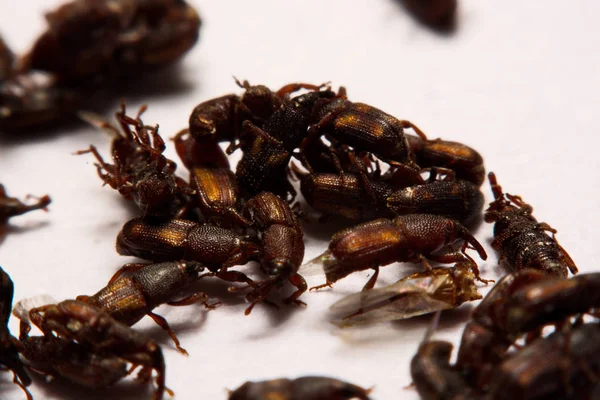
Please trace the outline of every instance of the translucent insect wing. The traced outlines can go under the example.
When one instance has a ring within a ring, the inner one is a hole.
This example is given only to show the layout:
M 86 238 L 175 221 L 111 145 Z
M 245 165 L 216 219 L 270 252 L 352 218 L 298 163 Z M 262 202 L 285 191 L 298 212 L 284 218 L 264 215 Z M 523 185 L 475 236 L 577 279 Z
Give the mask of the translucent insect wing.
M 448 296 L 440 295 L 440 291 L 445 291 L 449 284 L 450 278 L 447 274 L 430 276 L 407 277 L 391 285 L 357 293 L 345 297 L 331 306 L 330 310 L 334 316 L 331 322 L 341 327 L 362 324 L 382 322 L 409 318 L 455 307 L 452 302 L 444 301 Z

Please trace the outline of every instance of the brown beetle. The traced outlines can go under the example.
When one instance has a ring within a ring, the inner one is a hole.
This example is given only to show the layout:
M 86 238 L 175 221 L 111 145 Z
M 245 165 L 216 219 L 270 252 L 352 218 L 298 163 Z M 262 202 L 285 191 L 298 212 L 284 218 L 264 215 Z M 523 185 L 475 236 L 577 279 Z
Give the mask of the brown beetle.
M 439 167 L 452 169 L 458 179 L 466 180 L 480 187 L 485 179 L 485 169 L 482 156 L 475 150 L 461 143 L 439 139 L 431 140 L 427 139 L 426 136 L 418 136 L 406 134 L 411 152 L 415 158 L 418 165 L 424 168 L 431 167 Z
M 56 336 L 75 341 L 90 348 L 93 353 L 116 356 L 134 365 L 143 367 L 138 376 L 149 377 L 154 369 L 157 373 L 156 380 L 157 387 L 154 396 L 154 400 L 162 400 L 165 389 L 165 368 L 162 350 L 155 341 L 117 321 L 104 312 L 90 304 L 73 300 L 67 300 L 60 303 L 47 305 L 30 310 L 29 315 L 31 322 L 39 328 L 47 338 L 51 339 Z M 20 337 L 26 337 L 31 326 L 23 320 L 21 324 L 22 331 Z
M 196 10 L 189 4 L 182 0 L 160 0 L 156 1 L 134 0 L 135 11 L 125 31 L 120 32 L 118 44 L 113 60 L 117 67 L 120 76 L 128 76 L 151 70 L 162 68 L 177 61 L 193 47 L 198 40 L 201 20 Z
M 242 123 L 247 120 L 258 126 L 262 126 L 282 105 L 285 98 L 290 94 L 301 89 L 318 90 L 321 86 L 299 83 L 289 84 L 274 92 L 263 85 L 251 85 L 246 81 L 241 82 L 235 79 L 238 86 L 246 90 L 242 96 L 231 94 L 206 101 L 195 107 L 189 118 L 189 130 L 192 137 L 196 140 L 218 142 L 229 141 L 231 145 L 227 152 L 232 152 L 235 147 L 234 142 L 239 139 L 242 131 Z
M 285 100 L 280 108 L 260 127 L 247 120 L 242 125 L 242 132 L 243 138 L 241 147 L 244 153 L 236 169 L 236 178 L 240 186 L 250 195 L 254 195 L 264 191 L 270 191 L 283 197 L 291 193 L 292 201 L 295 196 L 295 190 L 287 180 L 287 168 L 293 152 L 302 142 L 306 137 L 307 130 L 317 109 L 325 102 L 329 101 L 339 95 L 328 89 L 322 90 L 316 90 Z
M 211 222 L 229 227 L 234 226 L 248 227 L 250 223 L 242 216 L 238 210 L 241 206 L 238 186 L 234 174 L 230 169 L 227 157 L 217 142 L 209 139 L 195 139 L 189 134 L 189 130 L 182 130 L 174 139 L 177 151 L 184 164 L 190 171 L 190 187 L 195 193 L 196 204 L 205 218 Z
M 106 78 L 118 78 L 168 64 L 179 58 L 197 42 L 200 20 L 197 13 L 185 2 L 178 0 L 145 1 L 133 0 L 117 2 L 105 0 L 90 2 L 82 0 L 76 0 L 62 5 L 55 10 L 45 14 L 49 27 L 37 40 L 25 58 L 24 69 L 36 69 L 54 73 L 63 81 L 79 85 L 87 85 L 96 83 Z
M 216 142 L 228 141 L 233 145 L 239 138 L 243 121 L 253 118 L 253 109 L 258 108 L 257 112 L 267 119 L 281 104 L 281 99 L 265 86 L 261 85 L 251 86 L 246 82 L 246 93 L 242 96 L 231 94 L 212 99 L 197 105 L 192 112 L 189 119 L 189 127 L 190 135 L 196 140 Z M 237 79 L 236 82 L 240 87 L 244 87 Z
M 417 354 L 412 358 L 410 368 L 414 384 L 422 400 L 475 400 L 481 398 L 475 395 L 475 391 L 470 388 L 464 380 L 459 372 L 455 367 L 450 365 L 450 359 L 453 347 L 451 343 L 442 341 L 426 341 L 420 345 Z
M 329 308 L 336 317 L 331 321 L 336 325 L 343 327 L 358 324 L 364 324 L 403 319 L 457 307 L 465 302 L 481 299 L 483 297 L 478 293 L 473 272 L 473 260 L 459 262 L 451 268 L 435 268 L 410 275 L 391 285 L 345 296 Z
M 48 125 L 72 117 L 81 100 L 81 92 L 59 85 L 53 75 L 38 71 L 29 71 L 24 73 L 17 74 L 4 81 L 0 81 L 0 132 L 19 131 L 42 125 Z
M 8 221 L 11 217 L 22 215 L 31 211 L 41 209 L 47 211 L 46 207 L 50 204 L 51 200 L 49 196 L 45 195 L 39 198 L 31 196 L 26 197 L 35 199 L 35 203 L 28 204 L 24 203 L 17 198 L 9 197 L 3 184 L 0 184 L 0 242 L 6 233 Z
M 349 400 L 353 399 L 368 400 L 370 391 L 349 383 L 332 378 L 307 376 L 292 380 L 288 379 L 278 379 L 267 381 L 247 382 L 229 394 L 228 400 L 264 400 L 268 399 L 287 400 Z
M 435 169 L 429 181 L 423 184 L 397 190 L 387 198 L 387 205 L 390 210 L 397 214 L 423 213 L 439 215 L 454 219 L 466 226 L 470 226 L 480 218 L 484 202 L 484 198 L 479 188 L 470 182 L 463 180 L 455 180 L 451 181 L 435 180 Z
M 207 303 L 208 297 L 204 292 L 196 292 L 182 299 L 174 300 L 181 292 L 195 283 L 202 277 L 201 273 L 206 269 L 202 264 L 193 261 L 169 262 L 154 264 L 126 264 L 113 276 L 108 285 L 92 296 L 79 296 L 75 299 L 91 304 L 101 309 L 116 320 L 129 326 L 133 325 L 146 315 L 150 316 L 159 326 L 168 332 L 179 351 L 186 355 L 187 351 L 180 346 L 180 342 L 164 317 L 154 313 L 152 310 L 162 304 L 168 304 L 174 306 L 184 306 L 199 302 L 207 308 L 214 308 L 215 305 Z M 131 274 L 125 277 L 120 277 L 123 272 Z
M 532 215 L 533 208 L 518 196 L 503 193 L 501 188 L 498 184 L 494 173 L 490 171 L 489 180 L 495 200 L 489 206 L 485 213 L 484 218 L 486 222 L 490 223 L 494 222 L 494 240 L 491 246 L 500 253 L 501 257 L 511 269 L 518 271 L 527 268 L 537 269 L 558 277 L 566 277 L 569 270 L 572 274 L 576 274 L 578 270 L 574 262 L 569 255 L 554 238 L 556 231 L 546 223 L 540 223 Z M 552 233 L 552 237 L 548 236 L 546 232 Z
M 21 388 L 27 396 L 28 400 L 32 400 L 32 396 L 25 387 L 31 385 L 31 380 L 24 368 L 23 364 L 19 358 L 19 354 L 22 350 L 22 346 L 16 338 L 12 336 L 8 328 L 8 323 L 11 313 L 14 290 L 14 285 L 9 275 L 0 267 L 0 366 L 4 369 L 10 370 L 13 374 L 13 382 Z
M 37 373 L 46 377 L 61 378 L 69 382 L 91 388 L 104 388 L 112 385 L 132 372 L 128 367 L 128 362 L 117 355 L 95 352 L 87 346 L 71 340 L 55 337 L 35 336 L 31 337 L 25 334 L 20 340 L 22 347 L 22 355 L 26 359 L 28 368 Z M 138 376 L 142 381 L 147 378 L 143 376 Z
M 504 358 L 505 353 L 514 341 L 507 332 L 499 328 L 502 324 L 502 319 L 506 317 L 506 311 L 505 304 L 518 290 L 541 281 L 552 278 L 536 270 L 525 270 L 514 274 L 507 275 L 496 284 L 472 313 L 472 319 L 464 329 L 458 354 L 457 363 L 467 380 L 476 387 L 482 387 L 486 384 L 493 367 Z
M 403 5 L 417 20 L 430 27 L 437 30 L 446 31 L 453 29 L 454 25 L 457 6 L 457 0 L 402 0 Z
M 222 168 L 211 168 L 195 167 L 191 170 L 190 179 L 190 186 L 196 193 L 196 199 L 200 210 L 205 218 L 209 221 L 226 226 L 234 226 L 247 227 L 251 223 L 238 212 L 241 205 L 238 188 L 235 176 L 231 170 Z
M 107 164 L 93 145 L 87 150 L 78 151 L 76 154 L 92 153 L 98 162 L 96 166 L 98 175 L 104 182 L 120 192 L 125 198 L 132 199 L 141 210 L 144 216 L 173 216 L 181 213 L 187 203 L 186 195 L 193 193 L 184 181 L 175 176 L 176 164 L 163 155 L 166 146 L 158 131 L 158 126 L 150 127 L 144 124 L 140 117 L 147 107 L 142 106 L 135 118 L 127 117 L 124 102 L 120 111 L 116 113 L 116 118 L 122 128 L 120 130 L 104 121 L 96 121 L 86 114 L 91 123 L 108 130 L 113 134 L 112 151 L 113 164 Z
M 492 373 L 491 367 L 503 359 L 505 352 L 522 334 L 528 333 L 528 341 L 539 336 L 543 327 L 550 324 L 561 324 L 565 321 L 600 307 L 600 273 L 582 274 L 567 280 L 549 276 L 535 270 L 526 270 L 504 277 L 473 312 L 473 321 L 468 324 L 464 331 L 457 363 L 471 380 L 479 387 L 486 385 Z
M 327 283 L 310 289 L 316 289 L 328 286 L 340 279 L 354 272 L 373 268 L 375 272 L 363 289 L 372 289 L 377 279 L 379 267 L 401 261 L 420 262 L 428 266 L 427 260 L 446 263 L 457 262 L 465 259 L 464 253 L 468 244 L 474 247 L 481 258 L 485 260 L 487 256 L 481 244 L 470 234 L 466 228 L 457 222 L 444 217 L 426 214 L 409 214 L 391 219 L 378 219 L 343 230 L 334 235 L 329 245 L 329 250 L 317 258 L 324 266 Z M 458 240 L 463 240 L 464 244 L 461 252 L 450 250 L 450 245 Z M 475 276 L 481 280 L 476 265 L 473 264 Z
M 327 215 L 337 215 L 353 220 L 366 220 L 377 218 L 394 216 L 387 206 L 387 198 L 394 193 L 394 188 L 385 182 L 375 180 L 369 181 L 366 187 L 360 176 L 356 174 L 311 173 L 302 175 L 300 181 L 300 190 L 306 201 L 312 208 Z
M 190 170 L 195 167 L 216 168 L 230 169 L 230 165 L 227 157 L 216 141 L 208 140 L 202 140 L 194 139 L 190 134 L 188 129 L 184 129 L 177 134 L 173 139 L 177 153 L 186 168 Z
M 314 118 L 317 122 L 309 127 L 309 140 L 321 135 L 326 135 L 343 144 L 349 145 L 359 152 L 366 151 L 372 153 L 384 161 L 399 167 L 406 167 L 409 171 L 418 168 L 410 159 L 410 152 L 408 142 L 404 134 L 404 129 L 411 128 L 416 132 L 422 133 L 418 127 L 406 120 L 400 120 L 376 108 L 363 103 L 354 103 L 346 99 L 345 90 L 341 88 L 337 98 L 319 107 Z
M 264 300 L 272 289 L 283 286 L 286 280 L 298 289 L 282 302 L 287 303 L 306 304 L 297 299 L 308 289 L 304 278 L 297 272 L 304 258 L 303 231 L 296 217 L 288 204 L 272 193 L 268 192 L 262 192 L 248 201 L 245 207 L 245 212 L 249 217 L 258 231 L 262 242 L 263 252 L 260 261 L 262 270 L 270 277 L 266 280 L 258 283 L 255 288 L 246 297 L 252 303 L 246 310 L 246 315 L 250 313 L 255 304 Z
M 201 224 L 186 220 L 174 219 L 164 222 L 141 218 L 137 218 L 129 221 L 124 225 L 117 238 L 116 248 L 118 253 L 122 255 L 129 255 L 157 262 L 175 260 L 190 260 L 200 262 L 222 279 L 233 282 L 243 282 L 253 285 L 253 281 L 241 272 L 227 270 L 234 265 L 244 264 L 249 261 L 258 259 L 261 253 L 261 248 L 257 244 L 245 237 L 224 228 L 208 224 Z
M 594 399 L 598 397 L 600 366 L 600 324 L 596 322 L 574 327 L 563 332 L 558 331 L 545 338 L 538 339 L 521 350 L 510 356 L 499 365 L 494 370 L 486 399 L 503 400 L 558 399 Z

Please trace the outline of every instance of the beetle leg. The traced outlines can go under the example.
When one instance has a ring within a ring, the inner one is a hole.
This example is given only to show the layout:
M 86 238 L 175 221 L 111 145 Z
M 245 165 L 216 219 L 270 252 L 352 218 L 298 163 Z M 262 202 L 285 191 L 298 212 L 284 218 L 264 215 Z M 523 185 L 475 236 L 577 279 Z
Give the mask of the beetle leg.
M 560 244 L 556 243 L 557 246 L 561 254 L 561 258 L 562 260 L 567 266 L 570 271 L 573 275 L 577 274 L 578 270 L 577 266 L 576 265 L 573 260 L 563 247 Z
M 55 306 L 50 304 L 43 306 L 34 308 L 29 311 L 29 318 L 32 323 L 42 331 L 47 338 L 53 338 L 52 329 L 48 327 L 48 326 L 42 313 L 45 313 L 46 310 Z
M 76 152 L 72 154 L 79 155 L 90 153 L 93 155 L 101 169 L 105 170 L 109 175 L 115 175 L 115 166 L 110 164 L 106 163 L 94 145 L 90 145 L 89 149 L 76 151 Z M 104 181 L 104 174 L 101 174 L 101 171 L 97 172 Z
M 306 306 L 305 302 L 298 300 L 298 296 L 299 298 L 307 289 L 307 284 L 304 278 L 300 274 L 295 273 L 289 278 L 289 282 L 298 289 L 290 296 L 282 300 L 283 304 L 287 304 L 292 302 L 298 305 L 302 305 Z
M 262 129 L 255 125 L 247 120 L 243 122 L 242 131 L 252 136 L 257 137 L 261 137 L 270 142 L 277 145 L 281 145 L 280 141 L 270 135 Z
M 32 395 L 21 380 L 20 379 L 18 375 L 13 371 L 13 383 L 20 387 L 24 392 L 26 394 L 27 400 L 33 400 L 33 396 Z
M 326 287 L 332 288 L 332 286 L 333 282 L 326 280 L 326 283 L 320 285 L 314 286 L 309 289 L 309 291 L 318 290 L 319 290 Z
M 379 274 L 379 267 L 377 266 L 378 267 L 373 267 L 374 271 L 374 273 L 364 286 L 362 290 L 364 291 L 368 290 L 373 289 Z
M 415 257 L 416 258 L 415 263 L 421 263 L 426 270 L 431 270 L 432 268 L 428 260 L 424 255 L 420 254 Z
M 229 216 L 230 217 L 242 227 L 249 227 L 253 224 L 250 221 L 242 216 L 239 211 L 232 207 L 230 208 L 225 209 L 224 214 Z
M 147 315 L 151 317 L 154 321 L 157 324 L 169 334 L 174 343 L 176 347 L 181 353 L 185 355 L 189 355 L 185 349 L 180 346 L 180 342 L 177 337 L 175 333 L 171 328 L 165 318 L 159 315 L 152 312 L 149 312 Z
M 382 160 L 386 163 L 395 168 L 392 175 L 392 181 L 395 186 L 400 187 L 406 187 L 408 186 L 424 184 L 426 182 L 420 174 L 420 169 L 416 169 L 411 166 L 404 164 L 391 160 Z
M 548 232 L 552 233 L 552 238 L 556 240 L 555 235 L 557 232 L 557 230 L 551 227 L 548 223 L 544 222 L 540 222 L 542 223 L 538 223 L 537 227 L 542 230 Z
M 419 128 L 409 121 L 405 120 L 400 120 L 401 127 L 405 129 L 409 128 L 413 130 L 420 137 L 425 141 L 427 141 L 428 140 L 426 135 Z
M 309 126 L 308 131 L 307 139 L 300 145 L 300 150 L 303 151 L 307 143 L 319 136 L 320 132 L 324 128 L 334 120 L 342 112 L 347 109 L 348 105 L 346 104 L 341 104 L 336 108 L 323 117 L 318 123 Z
M 279 97 L 284 97 L 284 96 L 295 92 L 301 89 L 305 89 L 315 91 L 317 91 L 326 86 L 329 83 L 325 83 L 318 86 L 317 85 L 302 83 L 293 83 L 284 86 L 277 91 L 276 94 Z
M 168 305 L 175 306 L 185 306 L 200 302 L 205 308 L 210 309 L 214 309 L 222 303 L 218 302 L 209 304 L 207 299 L 209 298 L 207 294 L 203 292 L 198 292 L 179 300 L 167 302 Z
M 247 283 L 249 286 L 254 287 L 256 286 L 255 282 L 245 274 L 241 272 L 237 271 L 231 271 L 226 268 L 228 267 L 222 267 L 216 274 L 217 277 L 226 281 L 231 282 L 236 282 Z
M 250 314 L 253 309 L 258 303 L 262 302 L 277 309 L 279 308 L 276 304 L 262 297 L 260 297 L 251 302 L 250 306 L 246 308 L 245 312 L 244 312 L 246 316 Z
M 521 197 L 516 195 L 512 195 L 507 193 L 506 197 L 525 212 L 528 214 L 532 214 L 533 210 L 532 206 L 524 202 L 522 198 Z
M 424 168 L 419 172 L 425 172 L 429 171 L 430 174 L 428 180 L 427 178 L 427 183 L 435 182 L 437 178 L 440 173 L 444 175 L 443 179 L 440 180 L 444 181 L 451 182 L 455 180 L 456 176 L 455 175 L 455 171 L 451 169 L 447 168 L 439 167 L 433 167 L 429 168 Z

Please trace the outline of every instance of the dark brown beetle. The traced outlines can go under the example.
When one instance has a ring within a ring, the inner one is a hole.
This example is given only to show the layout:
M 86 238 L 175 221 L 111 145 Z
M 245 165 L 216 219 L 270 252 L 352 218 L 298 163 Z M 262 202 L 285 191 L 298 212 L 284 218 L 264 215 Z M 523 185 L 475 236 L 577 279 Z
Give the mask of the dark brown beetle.
M 23 130 L 42 125 L 48 125 L 72 117 L 81 99 L 81 94 L 75 90 L 58 85 L 54 76 L 50 74 L 38 71 L 30 71 L 12 76 L 9 80 L 0 81 L 0 132 L 7 132 Z
M 190 170 L 195 167 L 199 166 L 207 168 L 222 168 L 229 169 L 230 165 L 227 157 L 216 141 L 208 140 L 198 140 L 193 138 L 190 134 L 188 129 L 184 129 L 177 134 L 173 139 L 175 144 L 175 148 L 184 166 Z
M 422 134 L 419 128 L 407 120 L 400 120 L 374 107 L 361 103 L 354 103 L 346 99 L 345 90 L 341 88 L 337 99 L 321 105 L 314 113 L 313 121 L 318 121 L 309 127 L 309 142 L 316 136 L 325 135 L 343 144 L 351 146 L 358 152 L 366 151 L 372 153 L 384 161 L 399 167 L 405 167 L 410 171 L 418 168 L 410 159 L 410 152 L 408 142 L 404 134 L 404 129 L 409 128 Z M 300 149 L 304 149 L 305 143 Z
M 506 316 L 506 303 L 518 290 L 541 281 L 551 279 L 551 277 L 535 270 L 525 270 L 520 272 L 507 275 L 496 284 L 472 313 L 472 319 L 464 329 L 458 354 L 457 363 L 467 380 L 476 387 L 481 387 L 485 386 L 493 367 L 503 359 L 506 352 L 515 340 L 506 331 L 498 327 Z
M 539 336 L 543 327 L 550 324 L 561 324 L 573 317 L 583 314 L 600 307 L 600 273 L 582 274 L 567 280 L 554 277 L 535 270 L 525 270 L 506 277 L 498 283 L 473 312 L 473 321 L 468 324 L 464 331 L 457 363 L 471 380 L 479 387 L 484 387 L 493 371 L 491 367 L 502 360 L 507 349 L 524 333 L 528 333 L 528 341 Z
M 336 317 L 332 321 L 335 325 L 343 327 L 359 324 L 364 324 L 398 320 L 454 308 L 468 301 L 478 300 L 483 297 L 478 293 L 473 270 L 473 260 L 459 262 L 451 268 L 435 268 L 410 275 L 393 284 L 383 287 L 348 295 L 344 297 L 329 308 Z
M 424 24 L 430 26 L 431 28 L 444 31 L 452 29 L 454 25 L 457 6 L 457 0 L 402 0 L 404 7 L 418 20 Z
M 176 62 L 194 46 L 198 40 L 201 21 L 197 11 L 185 1 L 179 0 L 134 0 L 135 11 L 125 31 L 121 32 L 113 60 L 117 67 L 119 74 L 126 76 L 138 74 L 142 71 L 158 69 Z
M 234 142 L 239 139 L 242 131 L 242 123 L 248 120 L 259 126 L 272 116 L 274 112 L 281 107 L 286 96 L 300 89 L 319 90 L 320 86 L 300 83 L 286 85 L 276 92 L 272 91 L 264 85 L 250 85 L 247 81 L 241 82 L 235 79 L 238 86 L 246 90 L 242 96 L 231 94 L 206 101 L 195 107 L 189 119 L 189 130 L 192 137 L 197 140 L 217 142 L 229 141 L 232 145 L 227 152 L 231 152 L 235 147 Z
M 562 399 L 597 399 L 600 387 L 600 324 L 596 322 L 581 325 L 565 331 L 558 331 L 545 338 L 538 339 L 509 357 L 500 364 L 494 371 L 486 399 L 503 400 Z
M 248 227 L 250 223 L 239 212 L 241 205 L 238 186 L 234 174 L 230 169 L 227 157 L 217 142 L 209 139 L 195 139 L 189 135 L 189 130 L 183 130 L 174 138 L 177 151 L 184 164 L 190 171 L 190 187 L 195 193 L 196 204 L 206 219 L 216 224 L 229 227 L 234 226 Z
M 31 380 L 24 367 L 19 357 L 19 353 L 23 350 L 19 342 L 10 332 L 8 328 L 8 323 L 11 313 L 14 290 L 14 285 L 9 275 L 0 267 L 0 366 L 4 369 L 10 370 L 13 374 L 13 382 L 21 388 L 27 396 L 28 400 L 32 400 L 32 396 L 25 387 L 31 385 Z
M 29 53 L 25 58 L 24 69 L 38 69 L 56 74 L 63 81 L 79 85 L 95 84 L 107 78 L 112 79 L 126 76 L 169 64 L 178 59 L 197 42 L 200 23 L 199 15 L 185 2 L 178 0 L 147 1 L 131 0 L 116 2 L 108 0 L 92 1 L 76 0 L 65 4 L 46 14 L 49 27 L 37 40 Z
M 230 393 L 228 400 L 265 400 L 269 399 L 286 400 L 349 400 L 353 399 L 368 400 L 370 391 L 349 383 L 332 378 L 307 376 L 292 380 L 288 379 L 278 379 L 267 381 L 247 382 L 234 391 Z
M 256 122 L 262 121 L 270 116 L 281 105 L 282 99 L 264 85 L 251 86 L 246 80 L 243 84 L 236 79 L 238 86 L 245 88 L 246 92 L 241 96 L 231 94 L 209 100 L 196 106 L 190 115 L 189 124 L 190 135 L 196 140 L 216 142 L 223 142 L 227 141 L 234 144 L 239 138 L 243 121 L 257 117 Z M 255 112 L 261 116 L 254 117 Z
M 500 253 L 501 257 L 511 269 L 518 271 L 527 268 L 537 269 L 558 277 L 566 277 L 569 270 L 573 274 L 577 273 L 577 267 L 569 255 L 558 243 L 554 237 L 556 230 L 552 228 L 546 223 L 540 223 L 532 215 L 533 208 L 518 196 L 503 193 L 501 188 L 498 184 L 494 173 L 490 172 L 489 179 L 495 199 L 489 206 L 485 213 L 484 220 L 489 223 L 494 222 L 494 240 L 491 246 Z M 553 236 L 548 236 L 545 232 L 551 232 Z
M 124 225 L 117 238 L 116 248 L 118 253 L 122 255 L 129 255 L 157 262 L 175 260 L 190 260 L 200 262 L 222 279 L 234 282 L 244 282 L 252 285 L 253 281 L 241 272 L 227 270 L 234 265 L 244 264 L 249 261 L 258 259 L 261 252 L 259 245 L 244 237 L 224 228 L 208 224 L 201 224 L 186 220 L 174 219 L 164 222 L 159 222 L 149 219 L 137 218 L 129 221 Z
M 296 217 L 288 204 L 272 193 L 268 192 L 262 192 L 248 201 L 245 207 L 245 211 L 256 228 L 262 241 L 263 253 L 260 260 L 262 270 L 269 276 L 267 280 L 257 283 L 257 286 L 246 297 L 252 303 L 246 310 L 246 315 L 250 313 L 255 304 L 265 299 L 271 290 L 283 286 L 286 280 L 298 289 L 282 302 L 287 303 L 306 304 L 297 299 L 308 289 L 304 278 L 297 272 L 304 258 L 303 231 Z
M 336 215 L 355 220 L 366 220 L 377 218 L 416 213 L 423 214 L 434 214 L 452 218 L 467 226 L 473 224 L 480 215 L 484 202 L 483 195 L 477 187 L 469 182 L 461 180 L 436 180 L 437 169 L 433 167 L 428 181 L 422 181 L 408 187 L 399 188 L 394 173 L 377 178 L 369 179 L 362 174 L 303 173 L 293 166 L 294 173 L 300 176 L 302 194 L 311 207 L 327 215 Z
M 165 368 L 162 350 L 155 341 L 115 320 L 106 313 L 90 304 L 73 300 L 67 300 L 60 303 L 47 305 L 30 310 L 29 315 L 31 322 L 39 328 L 48 339 L 54 338 L 55 334 L 63 338 L 74 341 L 88 347 L 92 353 L 98 353 L 104 355 L 113 355 L 142 368 L 138 375 L 148 380 L 153 370 L 157 371 L 156 382 L 157 386 L 154 396 L 154 400 L 162 400 L 165 389 Z M 21 337 L 26 337 L 30 327 L 27 322 L 21 321 Z
M 31 211 L 41 209 L 47 211 L 46 207 L 50 204 L 51 200 L 49 196 L 45 195 L 39 198 L 31 196 L 26 197 L 35 199 L 35 202 L 31 204 L 26 204 L 17 198 L 9 197 L 4 186 L 0 183 L 0 242 L 6 233 L 8 222 L 11 217 L 22 215 Z
M 282 106 L 260 127 L 247 120 L 242 125 L 242 148 L 244 153 L 236 169 L 236 177 L 240 186 L 251 195 L 266 191 L 270 191 L 283 197 L 290 193 L 294 197 L 295 191 L 286 178 L 288 164 L 294 151 L 302 142 L 306 138 L 307 130 L 311 123 L 313 116 L 324 102 L 328 102 L 339 95 L 326 88 L 325 90 L 315 90 L 284 101 Z
M 104 121 L 90 121 L 104 129 L 108 130 L 113 134 L 112 153 L 114 164 L 107 164 L 93 145 L 87 150 L 78 151 L 76 154 L 92 153 L 98 161 L 96 165 L 98 174 L 101 179 L 128 199 L 132 199 L 141 210 L 144 216 L 172 216 L 181 214 L 187 203 L 186 195 L 193 193 L 184 181 L 175 176 L 176 164 L 164 156 L 165 144 L 158 132 L 158 126 L 149 127 L 144 124 L 140 117 L 147 107 L 142 106 L 135 118 L 127 117 L 123 102 L 120 111 L 116 113 L 117 120 L 121 126 L 120 130 Z
M 190 173 L 190 186 L 196 193 L 196 199 L 200 210 L 206 219 L 217 224 L 227 226 L 237 226 L 246 227 L 250 225 L 250 222 L 240 214 L 238 210 L 241 206 L 238 187 L 235 176 L 231 170 L 222 168 L 212 168 L 194 167 Z
M 36 41 L 26 58 L 25 69 L 35 69 L 50 72 L 58 75 L 62 80 L 71 81 L 85 80 L 92 76 L 105 74 L 111 63 L 113 55 L 118 45 L 118 39 L 120 32 L 124 31 L 135 12 L 134 1 L 127 1 L 116 3 L 108 1 L 95 1 L 91 2 L 76 0 L 59 6 L 56 10 L 45 14 L 49 27 Z
M 410 368 L 414 384 L 422 400 L 475 400 L 479 398 L 463 379 L 460 373 L 455 367 L 450 365 L 450 359 L 453 347 L 451 343 L 442 341 L 428 341 L 421 344 L 416 355 L 412 358 Z
M 481 258 L 485 260 L 487 256 L 481 244 L 470 234 L 466 228 L 457 222 L 444 217 L 426 214 L 409 214 L 391 219 L 378 219 L 343 230 L 334 235 L 326 252 L 317 258 L 324 266 L 327 282 L 312 289 L 325 287 L 354 272 L 373 268 L 375 272 L 363 289 L 372 289 L 377 279 L 379 267 L 401 261 L 420 262 L 430 269 L 427 259 L 444 263 L 458 262 L 465 259 L 464 253 L 468 244 L 474 247 Z M 463 240 L 464 244 L 461 251 L 450 250 L 450 245 L 458 240 Z M 473 264 L 475 276 L 481 280 L 475 264 Z
M 424 136 L 418 136 L 406 134 L 411 152 L 418 165 L 424 168 L 431 167 L 437 167 L 448 168 L 454 171 L 456 178 L 466 180 L 480 187 L 485 179 L 485 168 L 483 164 L 483 159 L 477 151 L 461 143 L 443 140 L 441 139 L 430 140 Z
M 102 388 L 110 386 L 127 376 L 130 372 L 127 361 L 114 354 L 96 353 L 86 345 L 82 345 L 71 340 L 55 337 L 36 336 L 32 337 L 25 335 L 21 338 L 22 356 L 26 359 L 28 368 L 33 371 L 46 377 L 61 378 L 69 382 L 91 388 Z M 147 378 L 139 376 L 142 381 Z
M 0 131 L 14 131 L 48 126 L 72 118 L 83 101 L 108 84 L 115 83 L 117 79 L 130 79 L 145 75 L 149 71 L 172 63 L 183 56 L 197 41 L 200 19 L 194 9 L 182 0 L 119 0 L 75 0 L 60 6 L 45 15 L 49 27 L 36 41 L 29 52 L 16 64 L 14 74 L 9 79 L 0 72 Z M 1 56 L 0 69 L 4 68 L 6 56 Z
M 259 193 L 262 191 L 271 191 L 284 197 L 290 197 L 292 201 L 296 194 L 296 191 L 287 179 L 287 167 L 292 155 L 288 152 L 280 141 L 262 132 L 252 140 L 250 145 L 245 146 L 244 152 L 242 157 L 236 168 L 236 179 L 242 189 L 244 194 L 248 196 Z
M 154 313 L 152 310 L 162 304 L 168 304 L 174 306 L 184 306 L 199 302 L 207 308 L 213 308 L 215 306 L 207 303 L 208 297 L 204 292 L 196 292 L 182 299 L 175 300 L 181 292 L 195 283 L 202 277 L 201 273 L 206 269 L 202 264 L 193 261 L 169 262 L 154 264 L 126 264 L 116 273 L 106 286 L 93 296 L 78 296 L 76 300 L 85 302 L 100 308 L 116 320 L 129 326 L 133 325 L 146 315 L 150 316 L 159 326 L 168 332 L 180 352 L 187 355 L 187 351 L 180 346 L 180 342 L 164 317 Z M 130 276 L 120 277 L 124 272 Z
M 559 322 L 572 316 L 589 312 L 594 309 L 600 308 L 600 273 L 588 273 L 578 275 L 569 279 L 553 279 L 543 280 L 526 286 L 513 293 L 504 303 L 502 317 L 495 320 L 495 326 L 507 332 L 529 332 L 551 322 Z
M 479 188 L 470 182 L 463 180 L 446 181 L 442 180 L 435 180 L 435 172 L 433 172 L 431 178 L 424 184 L 397 190 L 387 198 L 387 207 L 396 214 L 425 213 L 439 215 L 454 219 L 466 226 L 470 226 L 480 218 L 484 202 L 484 198 Z
M 387 206 L 387 198 L 394 193 L 394 188 L 388 183 L 375 180 L 369 181 L 367 188 L 359 175 L 348 173 L 341 174 L 327 173 L 312 173 L 303 175 L 300 179 L 300 190 L 306 201 L 312 208 L 326 215 L 337 215 L 353 220 L 366 220 L 383 217 L 390 217 L 394 215 Z

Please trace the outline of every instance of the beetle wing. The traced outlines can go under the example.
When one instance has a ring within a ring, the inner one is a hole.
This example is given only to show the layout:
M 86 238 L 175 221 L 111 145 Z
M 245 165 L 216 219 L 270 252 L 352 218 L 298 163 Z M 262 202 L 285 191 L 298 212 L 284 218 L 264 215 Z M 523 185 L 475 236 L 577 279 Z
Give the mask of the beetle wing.
M 309 276 L 324 275 L 324 270 L 325 266 L 330 265 L 336 261 L 334 257 L 329 250 L 328 250 L 323 253 L 312 259 L 300 266 L 299 272 L 304 276 Z
M 431 277 L 421 277 L 414 279 L 405 279 L 388 286 L 365 291 L 347 296 L 331 306 L 331 311 L 335 315 L 331 322 L 339 326 L 349 326 L 359 324 L 372 323 L 404 319 L 437 311 L 452 308 L 453 304 L 434 298 L 436 292 L 443 287 L 447 278 L 443 276 L 435 276 Z
M 40 307 L 45 305 L 58 303 L 54 298 L 47 294 L 42 294 L 37 296 L 22 299 L 15 304 L 13 308 L 12 313 L 15 317 L 24 322 L 29 322 L 29 312 L 31 309 Z

